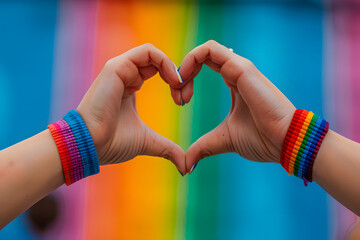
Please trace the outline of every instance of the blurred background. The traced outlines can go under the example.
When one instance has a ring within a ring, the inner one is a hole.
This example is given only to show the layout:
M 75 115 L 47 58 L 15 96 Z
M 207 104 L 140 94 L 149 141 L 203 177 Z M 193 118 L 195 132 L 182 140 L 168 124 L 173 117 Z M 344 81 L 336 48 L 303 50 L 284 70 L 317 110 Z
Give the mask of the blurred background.
M 210 39 L 214 39 L 252 61 L 297 107 L 311 110 L 328 120 L 332 129 L 356 141 L 360 141 L 360 107 L 360 0 L 320 0 L 158 1 L 112 1 L 100 0 L 24 1 L 0 1 L 0 149 L 4 149 L 45 129 L 48 124 L 57 120 L 77 105 L 107 60 L 143 43 L 152 43 L 166 54 L 179 66 L 188 51 Z M 235 154 L 226 154 L 207 158 L 200 162 L 193 174 L 182 177 L 171 163 L 159 158 L 143 157 L 118 165 L 102 167 L 100 173 L 70 186 L 64 186 L 37 204 L 0 231 L 0 239 L 216 239 L 351 239 L 359 228 L 357 217 L 333 199 L 314 182 L 306 188 L 299 179 L 288 175 L 280 165 L 255 163 L 243 159 Z M 228 113 L 230 106 L 229 91 L 219 75 L 204 67 L 195 82 L 194 96 L 189 104 L 179 108 L 172 101 L 169 88 L 157 76 L 146 82 L 137 95 L 139 115 L 152 129 L 178 143 L 185 149 L 200 136 L 217 126 Z

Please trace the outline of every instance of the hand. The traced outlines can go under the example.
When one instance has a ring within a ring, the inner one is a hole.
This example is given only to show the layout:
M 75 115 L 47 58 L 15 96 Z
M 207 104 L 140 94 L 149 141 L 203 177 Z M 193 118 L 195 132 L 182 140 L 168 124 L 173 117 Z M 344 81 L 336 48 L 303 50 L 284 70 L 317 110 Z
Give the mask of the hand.
M 163 157 L 172 161 L 182 173 L 186 173 L 185 162 L 185 153 L 181 147 L 150 129 L 139 117 L 136 108 L 136 93 L 141 87 L 144 81 L 152 77 L 159 71 L 161 76 L 165 81 L 178 88 L 180 84 L 174 63 L 162 52 L 150 44 L 144 44 L 108 61 L 105 66 L 88 91 L 78 107 L 77 110 L 84 120 L 94 141 L 101 165 L 124 162 L 128 160 L 132 159 L 138 155 L 146 155 Z M 177 104 L 181 105 L 181 91 L 173 89 L 172 96 Z
M 214 41 L 210 41 L 189 52 L 184 59 L 181 66 L 180 73 L 184 81 L 184 86 L 182 86 L 181 93 L 184 102 L 189 102 L 193 94 L 193 79 L 199 72 L 203 64 L 207 65 L 213 70 L 221 74 L 227 86 L 230 88 L 232 104 L 229 114 L 219 126 L 199 139 L 191 145 L 186 154 L 186 164 L 187 170 L 189 173 L 193 165 L 203 158 L 213 155 L 229 152 L 236 152 L 241 156 L 252 161 L 267 162 L 279 162 L 283 142 L 294 113 L 296 109 L 293 105 L 265 76 L 260 73 L 250 61 L 234 53 L 227 48 Z

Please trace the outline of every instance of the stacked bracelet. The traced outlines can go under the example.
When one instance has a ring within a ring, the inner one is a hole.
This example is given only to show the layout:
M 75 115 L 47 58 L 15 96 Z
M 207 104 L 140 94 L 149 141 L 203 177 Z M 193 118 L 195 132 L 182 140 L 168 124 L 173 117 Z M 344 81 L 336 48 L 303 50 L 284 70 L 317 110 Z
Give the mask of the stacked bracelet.
M 296 110 L 287 133 L 283 146 L 280 160 L 281 164 L 288 173 L 296 176 L 304 180 L 305 187 L 309 181 L 312 182 L 312 168 L 319 149 L 324 138 L 329 128 L 329 124 L 328 122 L 312 113 L 305 110 L 298 109 Z
M 63 169 L 66 185 L 70 185 L 75 182 L 88 176 L 99 173 L 99 163 L 95 147 L 89 132 L 84 122 L 79 114 L 74 110 L 72 110 L 61 119 L 55 123 L 49 125 L 48 128 L 52 134 L 58 149 Z

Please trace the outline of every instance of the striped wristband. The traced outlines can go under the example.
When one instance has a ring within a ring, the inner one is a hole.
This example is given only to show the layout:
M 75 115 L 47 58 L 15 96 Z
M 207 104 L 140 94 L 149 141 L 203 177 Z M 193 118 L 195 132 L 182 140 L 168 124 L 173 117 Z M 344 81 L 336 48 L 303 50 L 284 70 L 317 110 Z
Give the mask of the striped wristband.
M 288 173 L 303 179 L 305 187 L 309 181 L 312 182 L 312 168 L 319 149 L 324 138 L 329 128 L 329 123 L 320 117 L 317 116 L 313 113 L 305 110 L 297 109 L 294 115 L 285 138 L 281 154 L 281 158 L 280 160 L 281 164 Z
M 69 111 L 63 118 L 47 127 L 51 132 L 57 146 L 62 164 L 66 185 L 70 185 L 79 180 L 88 176 L 99 173 L 99 164 L 96 150 L 89 132 L 84 122 L 78 112 L 74 110 Z

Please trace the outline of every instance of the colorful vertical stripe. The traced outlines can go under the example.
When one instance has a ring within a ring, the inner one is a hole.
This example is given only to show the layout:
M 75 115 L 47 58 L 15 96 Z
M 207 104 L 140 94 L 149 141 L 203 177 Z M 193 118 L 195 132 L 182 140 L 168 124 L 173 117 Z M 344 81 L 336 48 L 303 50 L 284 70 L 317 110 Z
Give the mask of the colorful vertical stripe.
M 331 123 L 334 130 L 342 135 L 360 143 L 360 131 L 359 127 L 360 111 L 359 105 L 360 99 L 360 68 L 358 67 L 360 62 L 360 10 L 358 1 L 346 1 L 330 0 L 328 3 L 329 8 L 324 17 L 324 86 L 324 91 L 325 95 L 324 102 L 324 111 L 327 118 Z M 355 214 L 331 197 L 328 197 L 329 209 L 332 219 L 329 224 L 330 234 L 335 239 L 357 239 L 352 234 L 356 234 L 360 229 L 360 218 Z
M 143 43 L 151 42 L 166 54 L 179 66 L 185 54 L 198 45 L 210 39 L 216 40 L 252 61 L 294 104 L 323 115 L 330 121 L 334 130 L 359 142 L 359 78 L 359 12 L 354 1 L 293 1 L 289 0 L 261 2 L 257 1 L 119 1 L 97 0 L 89 1 L 0 1 L 0 22 L 2 33 L 0 48 L 0 147 L 4 148 L 42 131 L 46 125 L 59 119 L 70 109 L 75 109 L 107 60 Z M 141 157 L 123 164 L 103 167 L 101 173 L 70 186 L 62 187 L 53 194 L 61 201 L 59 218 L 42 237 L 50 239 L 229 239 L 303 239 L 304 234 L 310 239 L 342 239 L 357 227 L 357 217 L 330 197 L 315 183 L 307 190 L 295 178 L 287 177 L 282 168 L 274 164 L 260 164 L 247 161 L 233 153 L 208 158 L 200 162 L 193 174 L 182 177 L 170 162 L 150 157 Z M 221 76 L 204 67 L 194 83 L 194 96 L 190 103 L 180 108 L 173 104 L 167 87 L 158 76 L 146 82 L 137 96 L 138 111 L 144 122 L 159 133 L 180 144 L 185 150 L 199 137 L 218 125 L 226 116 L 231 106 L 229 90 L 222 82 Z M 0 239 L 39 239 L 27 224 L 25 213 L 0 232 Z M 307 226 L 300 235 L 293 234 L 305 221 Z M 28 124 L 22 124 L 25 115 Z

